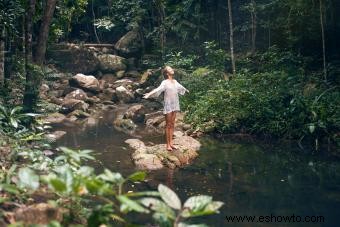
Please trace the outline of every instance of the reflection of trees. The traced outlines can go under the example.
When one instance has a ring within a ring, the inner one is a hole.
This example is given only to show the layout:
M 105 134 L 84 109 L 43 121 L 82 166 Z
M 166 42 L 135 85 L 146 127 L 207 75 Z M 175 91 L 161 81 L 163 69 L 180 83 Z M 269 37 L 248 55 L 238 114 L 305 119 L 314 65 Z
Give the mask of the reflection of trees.
M 233 182 L 234 182 L 233 178 L 232 163 L 231 161 L 227 161 L 228 165 L 229 181 L 228 193 L 227 196 L 226 201 L 226 205 L 229 206 L 230 204 L 231 198 L 233 187 Z
M 173 178 L 174 176 L 174 170 L 172 169 L 168 169 L 167 172 L 166 185 L 173 190 L 174 190 Z

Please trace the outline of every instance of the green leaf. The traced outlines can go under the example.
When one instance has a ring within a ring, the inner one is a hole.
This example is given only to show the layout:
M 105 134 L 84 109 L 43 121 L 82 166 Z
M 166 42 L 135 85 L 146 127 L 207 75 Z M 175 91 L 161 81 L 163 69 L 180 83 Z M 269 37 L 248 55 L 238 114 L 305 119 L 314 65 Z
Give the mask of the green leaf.
M 121 196 L 117 196 L 117 198 L 121 203 L 123 205 L 130 210 L 132 210 L 141 213 L 149 213 L 149 210 L 145 209 L 145 208 L 135 201 L 134 201 L 123 195 L 119 195 Z
M 160 193 L 157 191 L 145 191 L 141 192 L 135 192 L 126 194 L 126 196 L 131 197 L 147 196 L 151 196 L 160 197 Z
M 17 120 L 11 117 L 10 120 L 11 125 L 15 128 L 19 127 L 18 126 L 18 124 Z
M 315 125 L 314 124 L 310 124 L 308 127 L 311 134 L 315 131 Z
M 179 210 L 181 209 L 181 202 L 176 193 L 171 190 L 171 189 L 166 186 L 162 184 L 159 184 L 158 189 L 158 190 L 160 193 L 161 198 L 165 201 L 166 204 L 172 208 Z
M 176 218 L 176 215 L 174 211 L 167 205 L 163 202 L 158 199 L 154 198 L 143 198 L 139 200 L 140 202 L 140 203 L 156 212 L 161 213 L 167 217 L 173 220 Z
M 50 181 L 49 182 L 53 189 L 58 192 L 65 192 L 67 188 L 66 183 L 61 180 L 57 178 L 53 178 L 55 179 L 50 179 Z
M 87 166 L 81 166 L 79 170 L 76 172 L 79 174 L 86 177 L 90 176 L 94 171 L 95 170 L 91 167 Z
M 153 217 L 154 221 L 155 219 L 158 224 L 159 222 L 159 226 L 165 227 L 169 227 L 173 226 L 172 221 L 168 219 L 168 217 L 164 215 L 165 214 L 159 212 L 155 212 L 152 217 Z
M 15 107 L 11 110 L 10 115 L 14 115 L 14 114 L 22 109 L 22 107 L 21 106 L 17 106 Z
M 139 172 L 136 172 L 128 176 L 127 179 L 133 182 L 139 181 L 143 181 L 145 179 L 146 175 L 146 173 L 142 171 L 137 171 Z
M 120 184 L 124 183 L 125 180 L 124 179 L 120 173 L 114 173 L 107 169 L 105 169 L 103 174 L 100 174 L 98 177 L 98 178 L 108 182 L 111 182 L 116 184 Z
M 2 190 L 12 194 L 19 194 L 20 192 L 16 186 L 15 185 L 7 184 L 0 184 L 0 191 Z
M 203 210 L 211 201 L 212 203 L 212 198 L 213 197 L 204 195 L 200 195 L 198 196 L 193 196 L 188 199 L 184 204 L 183 206 L 184 208 L 188 208 L 192 211 L 195 212 Z
M 204 210 L 205 212 L 209 212 L 210 211 L 214 213 L 218 213 L 218 210 L 225 204 L 222 202 L 218 201 L 214 201 L 212 202 L 206 206 Z
M 39 186 L 39 176 L 35 174 L 35 172 L 29 168 L 26 167 L 24 168 L 19 169 L 18 175 L 19 179 L 19 186 L 25 188 L 29 188 L 34 190 L 38 188 Z

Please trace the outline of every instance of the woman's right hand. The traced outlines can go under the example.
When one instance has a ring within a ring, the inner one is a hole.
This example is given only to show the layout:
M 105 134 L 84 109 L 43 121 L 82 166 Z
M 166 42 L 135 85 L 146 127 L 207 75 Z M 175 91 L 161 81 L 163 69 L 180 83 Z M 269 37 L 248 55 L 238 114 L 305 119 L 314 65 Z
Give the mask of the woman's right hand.
M 143 95 L 144 100 L 145 99 L 149 98 L 149 93 L 147 93 Z

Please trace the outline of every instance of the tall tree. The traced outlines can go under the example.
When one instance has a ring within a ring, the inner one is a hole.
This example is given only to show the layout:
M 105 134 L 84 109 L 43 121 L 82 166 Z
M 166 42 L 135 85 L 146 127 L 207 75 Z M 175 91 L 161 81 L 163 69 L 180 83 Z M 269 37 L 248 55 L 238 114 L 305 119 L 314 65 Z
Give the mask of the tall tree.
M 24 107 L 26 111 L 32 111 L 34 106 L 36 102 L 36 96 L 37 96 L 36 92 L 34 88 L 34 75 L 31 69 L 31 66 L 33 62 L 32 51 L 32 35 L 33 21 L 33 17 L 35 12 L 36 0 L 29 0 L 29 3 L 27 11 L 26 9 L 25 22 L 25 59 L 26 79 L 24 97 L 23 101 Z
M 159 33 L 160 45 L 162 56 L 163 60 L 164 59 L 165 53 L 166 35 L 165 20 L 165 8 L 163 0 L 157 0 L 156 2 L 156 6 L 158 11 L 159 17 Z
M 4 72 L 5 56 L 5 39 L 4 41 L 5 35 L 5 31 L 4 29 L 0 29 L 0 88 L 2 88 L 4 84 L 5 73 Z
M 56 5 L 57 0 L 47 0 L 45 9 L 40 28 L 37 45 L 35 57 L 35 64 L 36 62 L 39 66 L 40 65 L 44 62 L 47 44 L 49 31 L 54 12 Z
M 235 56 L 234 55 L 234 36 L 233 32 L 232 9 L 231 0 L 228 0 L 228 8 L 229 22 L 230 36 L 229 34 L 230 42 L 230 48 L 231 58 L 232 68 L 233 76 L 237 75 L 236 74 Z
M 324 18 L 323 11 L 323 1 L 321 0 L 319 0 L 320 14 L 320 21 L 321 29 L 322 43 L 323 59 L 323 67 L 324 79 L 327 80 L 327 76 L 326 61 L 326 55 L 325 40 L 324 23 L 323 16 Z
M 257 27 L 257 19 L 256 4 L 255 0 L 251 0 L 251 13 L 252 29 L 252 39 L 251 52 L 254 53 L 256 49 L 256 43 Z

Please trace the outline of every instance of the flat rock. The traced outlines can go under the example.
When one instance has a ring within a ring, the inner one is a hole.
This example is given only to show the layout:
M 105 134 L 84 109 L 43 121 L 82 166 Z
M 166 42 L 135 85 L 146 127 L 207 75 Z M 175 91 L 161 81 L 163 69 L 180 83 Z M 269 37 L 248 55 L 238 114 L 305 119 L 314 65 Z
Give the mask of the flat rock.
M 188 136 L 184 136 L 182 132 L 175 132 L 174 144 L 178 149 L 171 151 L 166 151 L 166 144 L 159 144 L 150 146 L 146 146 L 141 140 L 137 139 L 129 139 L 125 141 L 131 148 L 135 150 L 132 155 L 132 159 L 137 168 L 144 170 L 151 170 L 160 169 L 166 167 L 173 169 L 177 167 L 181 167 L 190 164 L 190 160 L 191 161 L 198 156 L 197 152 L 201 146 L 200 142 L 193 138 Z
M 66 116 L 60 113 L 52 113 L 54 114 L 49 114 L 48 116 L 43 119 L 44 123 L 51 124 L 59 124 L 63 122 L 65 120 Z
M 54 142 L 59 139 L 63 137 L 65 134 L 66 136 L 66 132 L 64 131 L 55 131 L 51 133 L 45 135 L 45 138 L 52 142 Z
M 57 220 L 55 221 L 61 222 L 63 218 L 63 214 L 61 210 L 48 204 L 44 203 L 38 203 L 40 204 L 35 204 L 25 207 L 20 208 L 15 211 L 14 217 L 16 222 L 22 222 L 26 224 L 24 225 L 38 224 L 45 225 L 49 224 L 52 220 Z

